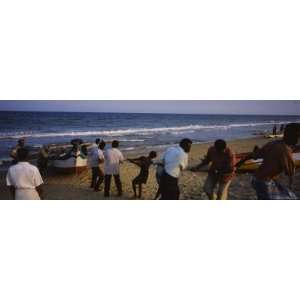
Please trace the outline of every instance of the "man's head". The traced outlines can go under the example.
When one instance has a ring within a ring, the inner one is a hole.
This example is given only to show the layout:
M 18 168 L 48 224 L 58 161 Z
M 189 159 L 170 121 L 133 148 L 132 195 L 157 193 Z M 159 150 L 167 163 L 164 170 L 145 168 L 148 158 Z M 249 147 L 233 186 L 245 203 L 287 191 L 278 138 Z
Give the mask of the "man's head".
M 283 139 L 286 144 L 292 146 L 296 145 L 298 142 L 300 135 L 300 124 L 298 123 L 290 123 L 286 125 L 284 131 L 284 135 Z
M 23 148 L 19 148 L 17 151 L 17 157 L 18 161 L 27 161 L 29 157 L 29 152 L 27 148 L 21 147 Z
M 105 148 L 106 144 L 104 140 L 100 140 L 102 141 L 99 143 L 99 148 L 102 150 Z
M 221 139 L 219 139 L 215 141 L 214 146 L 217 152 L 219 153 L 223 153 L 225 151 L 226 147 L 227 146 L 225 141 Z
M 20 147 L 24 147 L 25 145 L 25 138 L 21 138 L 18 140 L 18 144 Z
M 119 146 L 119 141 L 115 140 L 113 141 L 112 142 L 112 148 L 118 148 Z
M 98 146 L 100 142 L 100 138 L 97 138 L 95 141 L 95 142 Z
M 149 158 L 152 159 L 156 158 L 157 157 L 157 153 L 155 151 L 151 151 L 149 154 Z
M 180 145 L 181 148 L 187 153 L 189 153 L 191 149 L 192 143 L 192 141 L 190 139 L 186 138 L 185 138 L 181 140 L 179 145 Z

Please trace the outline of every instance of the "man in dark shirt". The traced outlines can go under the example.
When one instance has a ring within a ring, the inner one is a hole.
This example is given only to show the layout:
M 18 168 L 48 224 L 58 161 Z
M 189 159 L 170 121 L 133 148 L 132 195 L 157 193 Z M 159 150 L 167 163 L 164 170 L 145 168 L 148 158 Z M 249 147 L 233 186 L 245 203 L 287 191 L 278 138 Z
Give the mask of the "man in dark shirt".
M 142 184 L 146 184 L 149 174 L 149 169 L 150 165 L 154 162 L 152 161 L 155 157 L 156 159 L 157 154 L 155 151 L 151 151 L 148 156 L 149 157 L 142 156 L 138 158 L 134 159 L 128 159 L 128 161 L 135 164 L 140 167 L 140 172 L 138 176 L 133 179 L 132 184 L 133 189 L 135 198 L 141 198 L 142 196 Z M 136 186 L 136 185 L 138 185 L 139 193 L 137 197 Z
M 236 161 L 235 154 L 227 146 L 225 140 L 216 140 L 213 146 L 209 148 L 206 156 L 202 162 L 198 166 L 191 168 L 191 171 L 197 171 L 202 167 L 206 165 L 210 164 L 208 175 L 206 181 L 204 185 L 204 190 L 210 200 L 216 199 L 221 200 L 226 200 L 228 197 L 228 190 L 232 180 L 235 175 L 235 165 Z M 215 194 L 215 190 L 218 185 L 217 194 Z
M 15 148 L 14 147 L 10 153 L 10 157 L 12 158 L 12 164 L 17 164 L 18 162 L 17 151 L 22 148 L 25 148 L 25 138 L 20 138 L 18 141 L 18 142 Z
M 294 123 L 289 123 L 284 130 L 284 136 L 282 140 L 270 142 L 265 145 L 261 148 L 256 147 L 255 151 L 236 165 L 239 166 L 245 161 L 249 159 L 262 159 L 262 163 L 254 175 L 252 182 L 253 188 L 255 189 L 258 199 L 262 200 L 277 199 L 285 196 L 287 189 L 277 182 L 279 175 L 283 173 L 289 177 L 289 188 L 292 188 L 293 178 L 295 171 L 295 166 L 292 154 L 298 142 L 300 135 L 300 124 Z

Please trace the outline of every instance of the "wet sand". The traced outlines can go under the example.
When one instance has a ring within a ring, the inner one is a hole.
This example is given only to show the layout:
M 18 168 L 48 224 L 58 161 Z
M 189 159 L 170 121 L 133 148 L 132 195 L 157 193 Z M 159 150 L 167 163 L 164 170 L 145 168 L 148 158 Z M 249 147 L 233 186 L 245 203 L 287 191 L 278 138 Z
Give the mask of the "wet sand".
M 131 181 L 139 172 L 139 168 L 128 162 L 124 162 L 121 166 L 121 178 L 123 186 L 123 194 L 122 198 L 116 196 L 117 193 L 112 179 L 111 197 L 104 198 L 103 193 L 103 185 L 101 191 L 95 192 L 89 188 L 91 176 L 91 173 L 89 169 L 77 175 L 59 175 L 57 174 L 49 176 L 45 179 L 44 192 L 44 198 L 56 200 L 63 199 L 113 199 L 133 199 L 133 193 L 131 185 Z M 183 171 L 179 181 L 181 192 L 180 199 L 208 199 L 203 190 L 203 186 L 207 173 L 203 172 L 197 172 Z M 256 199 L 255 193 L 250 183 L 251 174 L 237 174 L 231 185 L 229 192 L 229 199 Z M 261 146 L 270 140 L 258 137 L 256 138 L 235 140 L 228 143 L 232 150 L 238 153 L 251 151 L 255 145 Z M 207 150 L 211 143 L 203 144 L 193 145 L 189 158 L 189 166 L 193 166 L 200 162 L 200 158 L 203 158 Z M 153 199 L 156 193 L 157 187 L 155 176 L 155 167 L 151 167 L 147 185 L 143 187 L 143 199 Z M 0 179 L 0 199 L 11 199 L 10 193 L 5 185 L 5 174 L 1 174 Z M 294 184 L 294 191 L 300 198 L 300 172 L 298 171 L 295 177 Z M 125 158 L 132 158 L 141 154 L 136 151 L 131 151 L 125 153 Z M 281 180 L 286 183 L 286 178 L 282 176 Z M 148 153 L 142 153 L 145 155 Z

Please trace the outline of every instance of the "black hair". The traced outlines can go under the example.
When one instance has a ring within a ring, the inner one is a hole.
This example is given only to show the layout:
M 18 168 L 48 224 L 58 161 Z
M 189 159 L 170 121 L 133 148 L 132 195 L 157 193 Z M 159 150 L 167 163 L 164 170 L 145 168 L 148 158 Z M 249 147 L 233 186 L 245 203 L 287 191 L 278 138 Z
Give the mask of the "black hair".
M 29 155 L 29 150 L 26 148 L 19 148 L 17 151 L 17 157 L 18 161 L 26 161 L 28 159 Z
M 215 141 L 214 146 L 215 147 L 217 151 L 221 152 L 225 150 L 227 145 L 226 146 L 226 142 L 224 140 L 220 139 L 219 139 Z
M 157 155 L 156 151 L 152 151 L 149 153 L 149 157 L 152 158 L 156 158 L 157 156 Z
M 95 143 L 98 144 L 100 143 L 100 138 L 96 138 Z
M 181 140 L 179 145 L 180 145 L 181 148 L 187 153 L 189 152 L 192 144 L 192 140 L 188 139 L 189 138 L 185 138 Z
M 18 141 L 18 142 L 19 147 L 22 143 L 24 146 L 25 142 L 25 139 L 24 138 L 20 138 Z
M 119 146 L 119 141 L 115 140 L 113 141 L 112 142 L 112 147 L 114 148 L 118 148 Z
M 101 140 L 99 144 L 99 148 L 102 150 L 105 148 L 106 144 L 104 140 Z
M 286 144 L 291 145 L 296 145 L 300 136 L 300 124 L 298 123 L 290 123 L 286 125 L 284 131 L 284 136 L 283 138 Z

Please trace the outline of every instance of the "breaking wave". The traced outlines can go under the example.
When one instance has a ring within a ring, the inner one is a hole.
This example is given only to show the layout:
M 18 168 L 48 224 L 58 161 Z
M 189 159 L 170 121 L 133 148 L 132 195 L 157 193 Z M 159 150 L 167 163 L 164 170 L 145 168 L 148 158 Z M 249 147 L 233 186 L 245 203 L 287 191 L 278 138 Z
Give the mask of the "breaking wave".
M 269 122 L 249 123 L 237 123 L 222 125 L 194 125 L 171 127 L 145 128 L 133 128 L 112 130 L 78 131 L 54 132 L 29 132 L 7 133 L 0 133 L 0 139 L 17 139 L 23 137 L 41 138 L 42 137 L 62 137 L 93 136 L 106 137 L 138 135 L 144 136 L 156 133 L 164 134 L 165 133 L 179 134 L 185 132 L 192 132 L 202 130 L 227 130 L 231 128 L 248 127 L 254 127 L 267 125 L 280 124 L 285 124 L 290 121 L 283 121 L 279 122 L 273 121 L 267 121 Z M 123 141 L 139 142 L 143 142 L 143 139 L 123 139 Z

